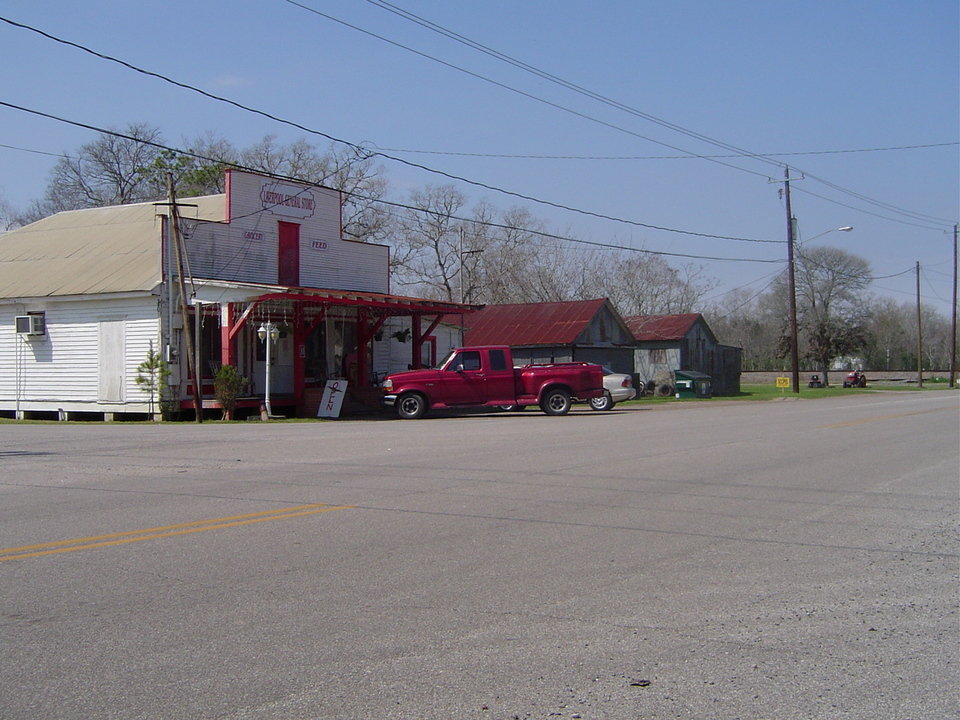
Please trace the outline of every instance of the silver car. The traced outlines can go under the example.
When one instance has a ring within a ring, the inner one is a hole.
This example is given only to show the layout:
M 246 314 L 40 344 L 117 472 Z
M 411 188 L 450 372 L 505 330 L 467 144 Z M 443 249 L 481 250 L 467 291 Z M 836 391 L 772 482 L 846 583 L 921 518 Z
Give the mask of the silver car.
M 630 374 L 616 373 L 607 367 L 602 367 L 603 375 L 604 395 L 592 399 L 588 402 L 593 410 L 611 410 L 616 403 L 632 399 L 637 395 Z

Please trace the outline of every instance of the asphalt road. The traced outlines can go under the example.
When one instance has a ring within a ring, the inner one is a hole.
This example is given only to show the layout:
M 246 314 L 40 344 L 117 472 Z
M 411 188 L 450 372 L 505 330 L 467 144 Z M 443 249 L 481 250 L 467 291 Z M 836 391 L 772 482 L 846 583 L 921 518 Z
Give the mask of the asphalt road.
M 598 413 L 581 408 L 560 419 L 533 412 L 434 419 L 178 425 L 0 424 L 0 718 L 381 719 L 644 718 L 941 720 L 960 716 L 960 547 L 960 393 L 872 392 L 830 399 L 737 403 L 709 400 Z

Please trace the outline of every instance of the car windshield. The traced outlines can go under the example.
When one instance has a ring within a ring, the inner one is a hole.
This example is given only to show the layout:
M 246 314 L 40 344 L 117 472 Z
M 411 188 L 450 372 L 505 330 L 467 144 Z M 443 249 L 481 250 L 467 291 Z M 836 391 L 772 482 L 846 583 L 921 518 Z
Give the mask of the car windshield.
M 608 375 L 615 374 L 613 370 L 605 366 L 602 366 L 602 371 L 603 375 Z
M 449 363 L 453 356 L 457 353 L 456 349 L 450 351 L 446 357 L 435 366 L 437 368 L 444 368 Z

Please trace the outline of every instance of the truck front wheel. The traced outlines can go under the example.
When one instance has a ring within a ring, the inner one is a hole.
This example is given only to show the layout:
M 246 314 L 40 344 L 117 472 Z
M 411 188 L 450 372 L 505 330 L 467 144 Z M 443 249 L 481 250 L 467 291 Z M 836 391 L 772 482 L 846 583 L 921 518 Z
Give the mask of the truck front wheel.
M 396 405 L 398 417 L 401 419 L 417 419 L 422 417 L 426 412 L 427 406 L 425 398 L 421 395 L 417 393 L 407 393 L 399 398 Z
M 553 389 L 547 391 L 543 396 L 540 403 L 541 410 L 546 414 L 555 416 L 564 415 L 568 413 L 571 407 L 571 397 L 565 390 L 559 389 Z

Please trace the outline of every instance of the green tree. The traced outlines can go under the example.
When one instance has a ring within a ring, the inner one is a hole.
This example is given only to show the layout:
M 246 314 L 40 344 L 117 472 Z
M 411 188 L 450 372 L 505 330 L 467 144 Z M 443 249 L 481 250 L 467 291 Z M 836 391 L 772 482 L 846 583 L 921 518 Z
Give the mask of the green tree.
M 235 366 L 227 364 L 219 367 L 215 375 L 214 384 L 216 398 L 222 410 L 224 420 L 232 420 L 238 397 L 246 383 L 247 379 L 241 375 Z
M 864 349 L 867 343 L 867 335 L 863 325 L 840 318 L 828 318 L 807 329 L 807 346 L 803 356 L 817 367 L 822 368 L 824 382 L 827 384 L 827 370 L 832 360 L 837 357 L 857 353 Z
M 134 379 L 136 384 L 149 394 L 149 413 L 152 419 L 156 419 L 155 409 L 158 403 L 162 406 L 162 399 L 167 386 L 167 380 L 170 374 L 167 364 L 162 358 L 159 352 L 155 351 L 151 340 L 146 358 L 137 368 L 137 373 Z

